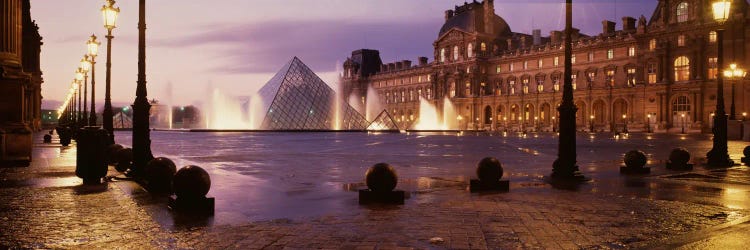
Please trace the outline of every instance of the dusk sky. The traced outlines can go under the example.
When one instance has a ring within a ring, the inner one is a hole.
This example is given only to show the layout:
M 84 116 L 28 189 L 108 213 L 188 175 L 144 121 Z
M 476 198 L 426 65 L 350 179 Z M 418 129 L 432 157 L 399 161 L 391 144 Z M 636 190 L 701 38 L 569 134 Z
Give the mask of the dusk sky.
M 336 85 L 337 68 L 353 50 L 364 48 L 379 49 L 384 62 L 399 60 L 415 60 L 419 56 L 426 56 L 433 60 L 432 45 L 444 20 L 444 11 L 464 2 L 452 0 L 314 0 L 228 0 L 216 1 L 194 0 L 147 0 L 147 78 L 150 98 L 178 105 L 194 104 L 207 95 L 209 89 L 216 88 L 231 95 L 248 96 L 264 84 L 286 62 L 294 56 L 298 57 L 332 87 Z M 104 0 L 79 0 L 75 1 L 37 0 L 32 2 L 32 17 L 37 21 L 44 42 L 41 58 L 44 81 L 42 94 L 45 101 L 59 101 L 64 97 L 85 50 L 85 42 L 93 32 L 102 43 L 96 65 L 97 105 L 101 110 L 104 94 L 106 51 L 106 30 L 102 25 L 100 10 Z M 137 76 L 137 32 L 138 0 L 123 1 L 115 3 L 121 10 L 112 44 L 112 96 L 114 104 L 133 103 Z M 495 0 L 495 12 L 508 22 L 514 32 L 531 33 L 531 28 L 539 28 L 546 37 L 551 30 L 561 30 L 564 26 L 563 0 Z M 614 20 L 621 30 L 621 16 L 650 17 L 656 5 L 657 0 L 574 0 L 574 25 L 587 34 L 599 34 L 603 19 Z M 57 108 L 48 104 L 44 108 Z

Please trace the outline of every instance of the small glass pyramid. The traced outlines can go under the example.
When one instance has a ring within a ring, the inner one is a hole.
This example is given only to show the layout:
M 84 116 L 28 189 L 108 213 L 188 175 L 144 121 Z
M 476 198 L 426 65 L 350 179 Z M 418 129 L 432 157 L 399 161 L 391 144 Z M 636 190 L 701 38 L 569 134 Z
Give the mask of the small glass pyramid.
M 388 130 L 397 131 L 400 129 L 399 128 L 394 120 L 387 110 L 384 109 L 384 110 L 380 112 L 378 116 L 368 125 L 367 130 Z
M 275 130 L 365 130 L 368 123 L 366 119 L 352 107 L 342 100 L 337 101 L 335 91 L 332 89 L 300 60 L 296 56 L 259 90 L 258 94 L 263 101 L 261 110 L 266 111 L 260 129 Z

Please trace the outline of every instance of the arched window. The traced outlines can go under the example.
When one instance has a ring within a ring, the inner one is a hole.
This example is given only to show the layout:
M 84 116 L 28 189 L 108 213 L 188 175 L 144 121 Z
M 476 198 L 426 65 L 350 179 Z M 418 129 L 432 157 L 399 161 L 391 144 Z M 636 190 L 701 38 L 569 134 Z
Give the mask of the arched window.
M 480 45 L 480 48 L 482 52 L 486 51 L 487 47 L 486 49 L 486 43 L 482 42 Z
M 471 43 L 470 42 L 467 46 L 467 57 L 469 58 L 473 57 L 473 44 Z
M 465 97 L 467 97 L 471 96 L 471 83 L 467 81 L 465 84 Z
M 455 82 L 451 82 L 449 92 L 451 98 L 455 97 L 456 95 L 456 89 Z
M 688 3 L 686 2 L 680 2 L 682 3 L 678 4 L 676 11 L 677 21 L 681 23 L 681 22 L 685 22 L 688 21 Z
M 453 51 L 453 60 L 456 61 L 458 60 L 459 56 L 459 50 L 458 46 L 454 46 Z
M 691 110 L 689 99 L 685 96 L 679 96 L 674 100 L 672 106 L 673 104 L 672 110 L 675 112 L 687 112 Z
M 440 62 L 445 62 L 446 55 L 445 52 L 446 54 L 445 48 L 441 48 L 440 53 Z
M 689 65 L 690 63 L 688 58 L 684 56 L 681 56 L 676 59 L 674 63 L 675 81 L 685 81 L 689 80 L 690 74 L 690 67 Z

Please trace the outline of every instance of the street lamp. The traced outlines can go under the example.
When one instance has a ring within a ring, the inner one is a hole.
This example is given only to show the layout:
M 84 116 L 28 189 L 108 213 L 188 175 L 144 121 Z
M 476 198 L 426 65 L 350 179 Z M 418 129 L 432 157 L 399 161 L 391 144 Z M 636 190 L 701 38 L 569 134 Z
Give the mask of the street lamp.
M 734 162 L 729 158 L 727 144 L 727 119 L 724 101 L 723 74 L 717 74 L 717 100 L 714 120 L 713 137 L 713 148 L 707 154 L 707 165 L 715 167 L 728 167 L 734 165 Z M 720 27 L 716 30 L 717 34 L 717 62 L 718 68 L 724 68 L 724 62 L 723 39 L 724 31 L 722 27 L 724 23 L 729 17 L 731 2 L 730 0 L 719 0 L 713 2 L 712 7 L 714 18 Z
M 594 115 L 590 115 L 590 132 L 593 133 L 594 131 L 594 120 L 595 116 Z
M 743 116 L 742 121 L 745 121 L 747 113 L 748 112 L 743 112 L 742 115 Z
M 651 114 L 647 114 L 647 133 L 651 133 L 650 122 Z
M 89 126 L 96 126 L 97 122 L 95 121 L 97 120 L 95 106 L 95 59 L 98 54 L 98 48 L 101 43 L 96 40 L 97 38 L 93 33 L 90 38 L 86 43 L 87 44 L 87 48 L 91 70 L 91 85 L 92 89 L 91 94 L 91 106 L 90 110 L 91 110 L 89 118 Z
M 736 80 L 731 82 L 731 98 L 730 115 L 729 120 L 736 120 L 735 115 L 735 84 L 737 79 L 741 79 L 746 76 L 746 72 L 742 69 L 737 67 L 737 64 L 731 63 L 729 68 L 723 72 L 725 78 L 727 78 L 730 80 Z
M 106 65 L 105 88 L 105 101 L 103 115 L 103 124 L 104 128 L 109 134 L 109 144 L 114 144 L 113 114 L 111 102 L 111 42 L 113 38 L 112 31 L 115 27 L 116 22 L 120 9 L 114 7 L 115 1 L 113 0 L 106 0 L 106 4 L 101 9 L 104 25 L 107 30 L 107 54 Z
M 145 15 L 145 0 L 139 0 L 139 17 L 138 28 L 139 32 L 138 39 L 138 75 L 136 93 L 136 97 L 133 104 L 133 130 L 132 134 L 133 156 L 133 175 L 145 175 L 145 169 L 148 162 L 154 158 L 151 151 L 150 144 L 151 146 L 150 134 L 149 113 L 151 106 L 147 98 L 146 65 L 145 59 L 146 55 L 145 32 L 146 28 Z
M 83 110 L 82 119 L 84 127 L 89 125 L 88 116 L 88 109 L 87 105 L 88 103 L 87 98 L 88 92 L 87 94 L 88 78 L 88 72 L 91 68 L 91 63 L 89 62 L 88 55 L 84 55 L 84 56 L 80 63 L 80 70 L 83 75 L 83 86 L 84 90 L 83 97 Z
M 458 115 L 456 119 L 457 119 L 458 123 L 458 129 L 461 130 L 461 123 L 462 119 L 463 119 L 461 115 Z
M 552 131 L 553 133 L 556 132 L 556 122 L 555 124 L 556 117 L 554 116 L 551 117 L 552 127 Z
M 624 125 L 623 133 L 624 131 L 624 133 L 628 133 L 627 124 L 627 115 L 625 114 L 623 114 L 622 117 Z
M 80 96 L 80 94 L 76 95 L 76 91 L 78 91 L 78 83 L 74 79 L 71 84 L 71 88 L 73 96 L 72 101 L 73 99 L 72 106 L 72 110 L 71 117 L 72 127 L 77 126 L 78 120 L 78 110 L 76 104 L 76 100 L 77 96 Z
M 83 118 L 84 115 L 82 111 L 82 106 L 86 106 L 83 104 L 81 100 L 82 95 L 81 91 L 82 89 L 82 82 L 84 78 L 84 74 L 82 68 L 79 67 L 76 71 L 75 76 L 75 83 L 77 84 L 78 88 L 78 113 L 76 118 L 77 120 L 76 126 L 80 127 L 82 126 Z

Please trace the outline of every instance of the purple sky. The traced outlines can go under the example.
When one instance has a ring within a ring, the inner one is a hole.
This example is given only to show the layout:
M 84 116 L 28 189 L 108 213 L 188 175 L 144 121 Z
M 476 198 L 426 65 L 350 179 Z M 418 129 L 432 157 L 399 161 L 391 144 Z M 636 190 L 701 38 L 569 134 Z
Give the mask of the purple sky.
M 178 105 L 191 104 L 206 96 L 209 89 L 216 88 L 233 95 L 249 95 L 261 86 L 287 61 L 296 55 L 331 85 L 336 85 L 337 66 L 355 49 L 366 48 L 379 49 L 384 62 L 407 59 L 415 61 L 418 56 L 432 57 L 432 45 L 444 20 L 444 11 L 465 1 L 439 0 L 315 0 L 224 0 L 220 1 L 190 0 L 172 1 L 147 1 L 147 80 L 149 84 L 149 97 Z M 97 64 L 97 102 L 103 104 L 106 42 L 100 11 L 104 0 L 80 0 L 74 1 L 32 0 L 32 16 L 38 23 L 44 44 L 42 48 L 42 67 L 45 82 L 42 93 L 45 101 L 58 101 L 64 98 L 79 62 L 85 52 L 85 42 L 93 32 L 102 42 Z M 117 1 L 121 10 L 112 44 L 112 98 L 115 103 L 133 103 L 137 74 L 137 1 Z M 506 20 L 514 32 L 530 33 L 532 28 L 540 28 L 545 36 L 552 30 L 563 29 L 563 0 L 495 0 L 495 12 Z M 617 21 L 619 30 L 622 16 L 650 17 L 656 5 L 657 0 L 574 0 L 574 25 L 587 34 L 599 34 L 604 19 Z

